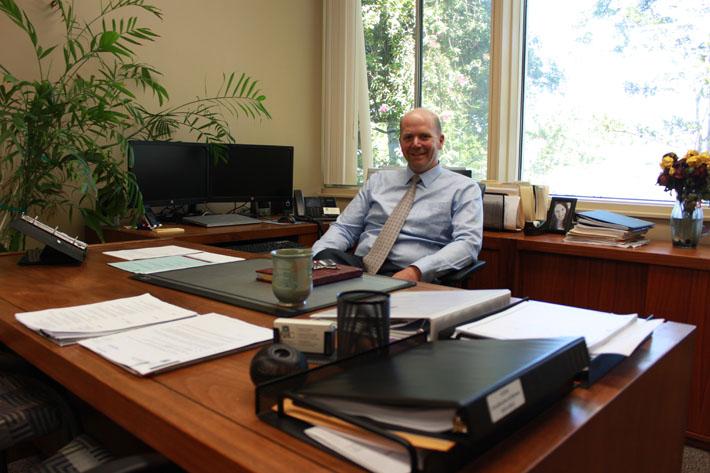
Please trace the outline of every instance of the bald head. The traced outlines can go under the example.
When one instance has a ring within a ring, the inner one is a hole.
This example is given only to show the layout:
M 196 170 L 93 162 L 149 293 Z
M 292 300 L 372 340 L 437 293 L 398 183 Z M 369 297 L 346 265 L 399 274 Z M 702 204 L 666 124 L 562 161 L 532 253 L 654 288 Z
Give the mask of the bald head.
M 441 125 L 438 116 L 429 110 L 422 108 L 417 108 L 405 114 L 400 121 L 400 147 L 410 169 L 417 174 L 421 174 L 435 167 L 438 163 L 438 157 L 444 143 L 444 136 L 441 130 Z
M 438 135 L 442 135 L 442 129 L 440 120 L 437 114 L 428 109 L 424 108 L 415 108 L 403 115 L 400 121 L 400 134 L 401 136 L 402 125 L 406 118 L 415 115 L 430 121 L 434 129 Z

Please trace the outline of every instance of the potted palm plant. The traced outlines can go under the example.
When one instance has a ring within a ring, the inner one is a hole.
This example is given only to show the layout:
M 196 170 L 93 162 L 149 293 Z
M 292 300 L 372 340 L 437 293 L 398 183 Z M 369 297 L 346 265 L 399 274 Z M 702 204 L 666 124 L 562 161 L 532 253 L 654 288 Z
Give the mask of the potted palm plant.
M 161 10 L 143 0 L 114 0 L 97 3 L 98 14 L 90 20 L 79 19 L 72 0 L 47 0 L 47 6 L 63 26 L 63 41 L 59 44 L 47 45 L 42 43 L 35 27 L 26 12 L 12 0 L 0 0 L 0 12 L 10 19 L 31 43 L 37 64 L 36 77 L 29 79 L 18 78 L 7 66 L 0 65 L 0 250 L 15 250 L 24 246 L 24 239 L 8 226 L 18 213 L 47 216 L 61 208 L 67 211 L 71 218 L 77 207 L 87 226 L 101 235 L 101 225 L 115 223 L 119 217 L 138 217 L 142 207 L 142 199 L 134 177 L 127 169 L 128 140 L 133 139 L 169 139 L 179 129 L 186 129 L 199 141 L 216 144 L 235 142 L 224 117 L 228 114 L 237 117 L 270 118 L 256 81 L 244 74 L 224 74 L 220 88 L 215 92 L 176 106 L 168 106 L 169 94 L 160 82 L 160 73 L 150 65 L 139 62 L 134 50 L 143 44 L 155 41 L 159 36 L 139 22 L 142 14 L 162 18 Z M 158 111 L 153 111 L 138 101 L 134 93 L 139 90 L 147 91 L 158 103 Z

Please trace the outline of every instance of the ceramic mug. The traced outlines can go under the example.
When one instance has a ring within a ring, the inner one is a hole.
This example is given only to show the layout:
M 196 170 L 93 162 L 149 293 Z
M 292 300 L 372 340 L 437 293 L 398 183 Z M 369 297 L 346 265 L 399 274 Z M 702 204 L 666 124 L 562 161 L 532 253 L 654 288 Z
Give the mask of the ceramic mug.
M 312 290 L 312 249 L 288 248 L 286 249 L 278 249 L 271 252 L 273 269 L 272 284 L 273 293 L 282 305 L 292 307 L 299 307 L 304 305 Z

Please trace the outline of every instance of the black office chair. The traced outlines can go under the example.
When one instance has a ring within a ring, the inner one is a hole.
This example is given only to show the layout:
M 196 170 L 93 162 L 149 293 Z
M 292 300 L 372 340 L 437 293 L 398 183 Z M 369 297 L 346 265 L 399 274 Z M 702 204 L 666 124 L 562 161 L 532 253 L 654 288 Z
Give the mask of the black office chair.
M 437 278 L 434 283 L 450 287 L 465 288 L 469 276 L 485 267 L 486 262 L 481 260 L 477 260 L 465 267 L 458 270 L 454 270 L 444 275 Z M 481 192 L 482 197 L 486 189 L 486 184 L 481 182 L 477 182 Z M 470 176 L 470 172 L 464 175 Z
M 482 260 L 478 260 L 473 263 L 465 267 L 458 270 L 454 270 L 439 277 L 433 281 L 434 283 L 450 287 L 465 288 L 468 280 L 469 276 L 485 267 L 486 262 Z

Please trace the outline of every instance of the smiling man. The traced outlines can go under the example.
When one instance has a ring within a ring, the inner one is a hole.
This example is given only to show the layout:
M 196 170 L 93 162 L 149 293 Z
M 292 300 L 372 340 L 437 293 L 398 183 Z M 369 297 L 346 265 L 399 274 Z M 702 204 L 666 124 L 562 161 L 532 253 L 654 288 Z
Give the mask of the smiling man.
M 430 281 L 452 270 L 460 269 L 475 261 L 481 248 L 482 232 L 482 208 L 480 188 L 471 179 L 443 168 L 438 161 L 445 139 L 438 116 L 427 109 L 417 108 L 404 115 L 400 123 L 400 147 L 409 166 L 400 170 L 379 172 L 371 176 L 337 220 L 312 248 L 316 259 L 330 258 L 340 263 L 365 268 L 368 272 L 389 275 L 399 279 Z

